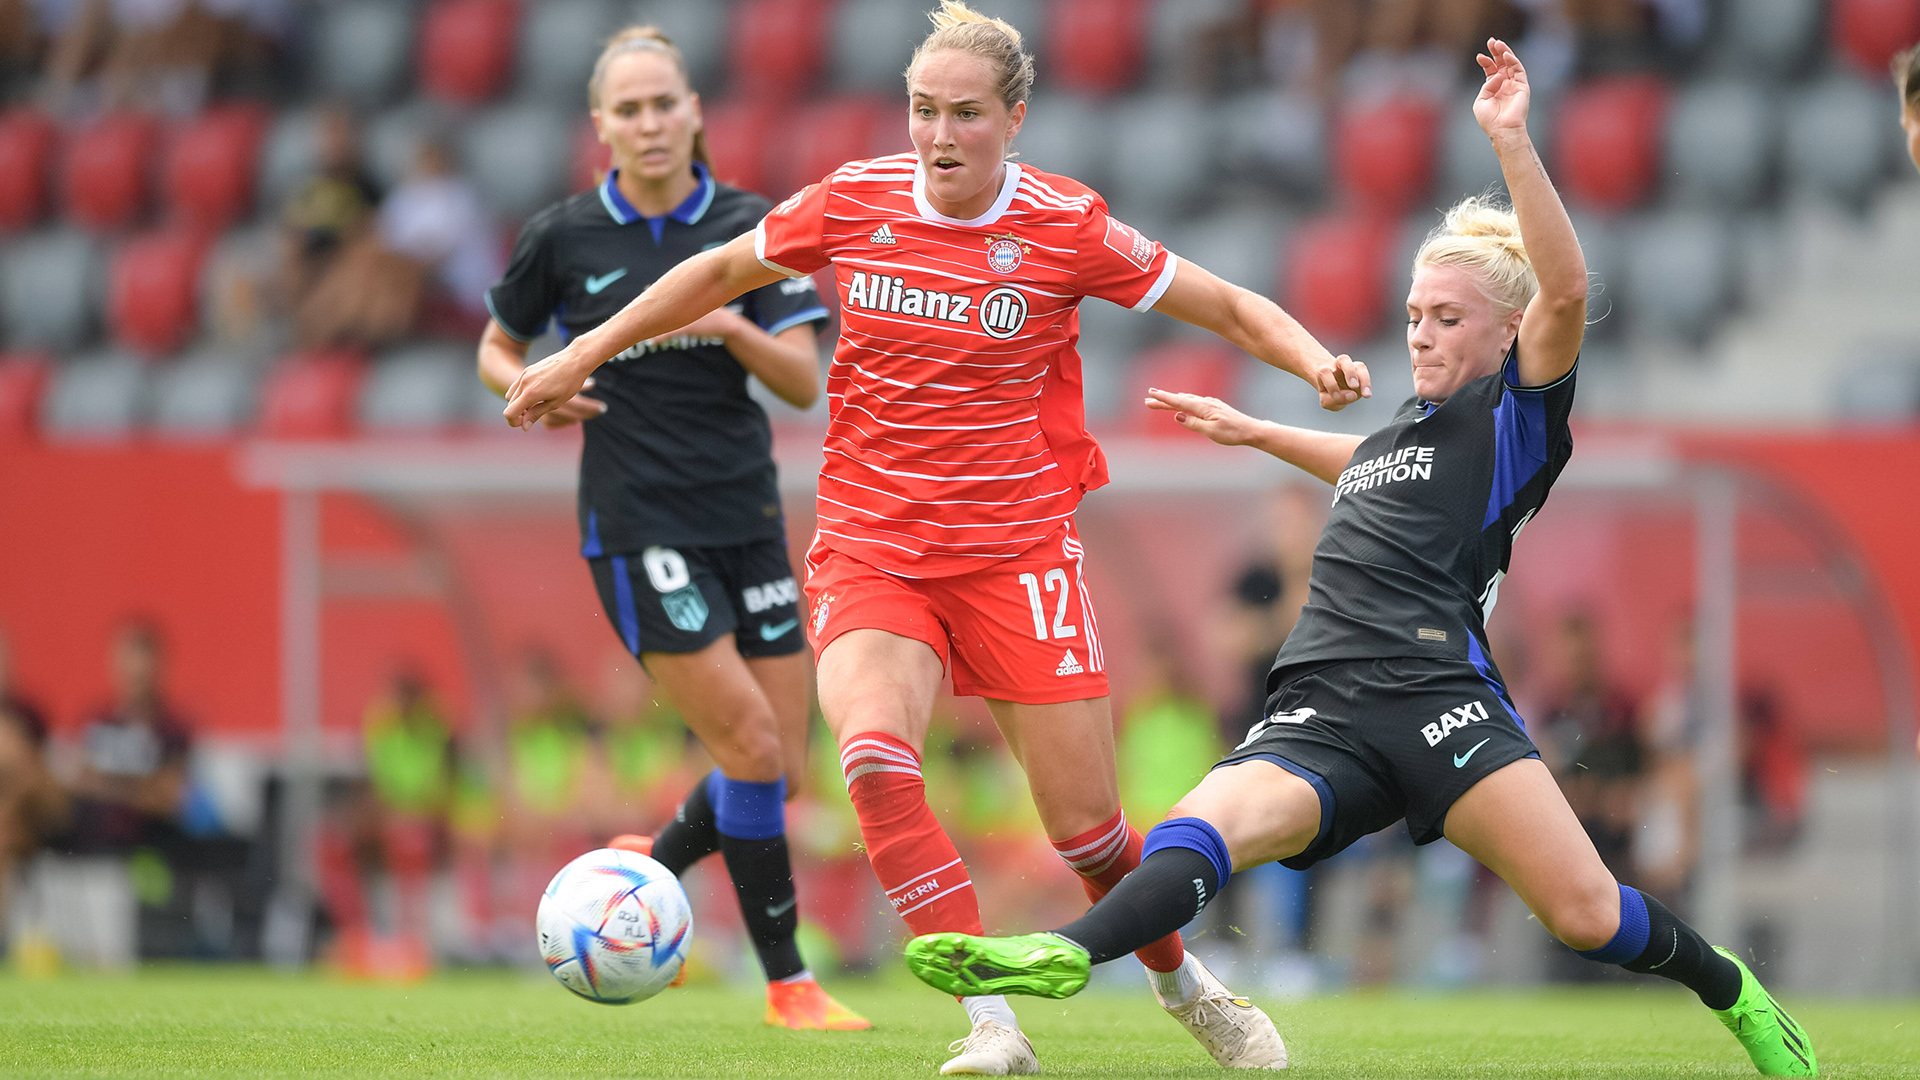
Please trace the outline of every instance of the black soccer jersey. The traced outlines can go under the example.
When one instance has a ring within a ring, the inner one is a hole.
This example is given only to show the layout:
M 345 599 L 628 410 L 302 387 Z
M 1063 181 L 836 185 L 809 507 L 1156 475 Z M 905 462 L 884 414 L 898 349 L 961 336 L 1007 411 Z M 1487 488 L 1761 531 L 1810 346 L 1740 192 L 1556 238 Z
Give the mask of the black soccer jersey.
M 585 423 L 578 513 L 586 557 L 637 551 L 650 546 L 722 546 L 784 536 L 767 415 L 747 392 L 748 373 L 717 339 L 674 339 L 657 346 L 641 342 L 596 370 L 590 395 L 608 403 L 607 413 Z M 665 218 L 643 218 L 620 193 L 614 170 L 598 188 L 553 204 L 528 221 L 517 242 L 505 275 L 486 295 L 490 312 L 505 331 L 521 341 L 535 338 L 552 318 L 565 339 L 600 325 L 676 264 L 752 230 L 771 205 L 766 199 L 716 182 L 698 162 L 699 187 Z M 829 316 L 810 278 L 781 281 L 747 293 L 732 306 L 772 334 Z
M 1484 629 L 1519 530 L 1538 511 L 1573 450 L 1568 424 L 1575 383 L 1573 370 L 1547 387 L 1519 388 L 1517 343 L 1499 372 L 1468 383 L 1439 405 L 1411 398 L 1390 423 L 1362 442 L 1336 483 L 1334 500 L 1312 564 L 1309 600 L 1275 661 L 1274 672 L 1335 660 L 1427 657 L 1471 662 L 1490 678 L 1496 676 L 1487 652 Z

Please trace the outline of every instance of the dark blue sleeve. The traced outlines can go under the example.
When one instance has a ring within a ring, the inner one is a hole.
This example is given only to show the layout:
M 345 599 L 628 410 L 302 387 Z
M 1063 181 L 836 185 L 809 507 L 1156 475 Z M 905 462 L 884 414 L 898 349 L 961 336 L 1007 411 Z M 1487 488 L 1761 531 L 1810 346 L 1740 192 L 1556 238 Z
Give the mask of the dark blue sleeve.
M 1561 378 L 1545 386 L 1528 388 L 1515 385 L 1518 379 L 1518 342 L 1506 357 L 1497 385 L 1498 398 L 1493 409 L 1494 472 L 1483 528 L 1491 526 L 1513 505 L 1527 485 L 1551 466 L 1555 476 L 1571 452 L 1569 421 L 1578 363 Z
M 531 341 L 543 332 L 562 298 L 558 294 L 559 282 L 553 271 L 549 235 L 553 215 L 549 211 L 529 220 L 517 240 L 502 279 L 487 291 L 485 298 L 489 313 L 507 334 L 523 342 Z
M 828 320 L 830 314 L 810 277 L 783 279 L 750 292 L 746 299 L 745 313 L 770 334 L 776 335 L 794 326 L 808 322 Z

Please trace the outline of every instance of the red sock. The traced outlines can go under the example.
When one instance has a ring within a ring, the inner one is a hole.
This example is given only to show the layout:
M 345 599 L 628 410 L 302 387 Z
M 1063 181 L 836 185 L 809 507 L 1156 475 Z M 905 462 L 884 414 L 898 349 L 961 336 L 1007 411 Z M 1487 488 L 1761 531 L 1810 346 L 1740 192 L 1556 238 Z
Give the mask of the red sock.
M 977 898 L 966 868 L 955 847 L 927 805 L 919 756 L 905 742 L 884 734 L 865 732 L 853 735 L 841 749 L 841 763 L 872 868 L 896 913 L 902 916 L 916 936 L 939 932 L 983 933 Z
M 324 905 L 333 921 L 344 932 L 364 929 L 368 920 L 367 904 L 352 840 L 335 829 L 323 826 L 316 837 L 315 851 L 319 883 Z
M 1124 811 L 1117 811 L 1112 818 L 1088 831 L 1065 840 L 1052 842 L 1055 849 L 1073 870 L 1081 876 L 1083 888 L 1090 900 L 1097 902 L 1127 874 L 1140 865 L 1143 836 L 1126 823 Z M 1185 955 L 1180 935 L 1176 932 L 1136 951 L 1135 955 L 1144 965 L 1156 971 L 1169 972 L 1179 967 Z

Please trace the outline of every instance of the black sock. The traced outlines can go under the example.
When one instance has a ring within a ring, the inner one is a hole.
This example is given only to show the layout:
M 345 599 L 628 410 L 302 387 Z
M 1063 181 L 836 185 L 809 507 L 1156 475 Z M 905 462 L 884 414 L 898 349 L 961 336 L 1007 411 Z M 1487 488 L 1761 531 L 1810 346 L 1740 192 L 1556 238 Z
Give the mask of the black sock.
M 1742 977 L 1738 966 L 1716 952 L 1700 934 L 1674 915 L 1652 896 L 1641 893 L 1648 916 L 1648 939 L 1646 949 L 1636 958 L 1621 964 L 1626 970 L 1655 975 L 1679 982 L 1693 990 L 1709 1008 L 1723 1010 L 1735 1004 L 1740 994 Z
M 715 770 L 697 782 L 676 811 L 675 816 L 654 838 L 652 857 L 678 877 L 696 862 L 719 849 L 720 839 L 709 794 L 709 781 L 719 770 Z
M 1200 913 L 1219 888 L 1218 872 L 1213 862 L 1201 852 L 1185 847 L 1165 847 L 1151 853 L 1084 916 L 1054 931 L 1087 949 L 1094 964 L 1102 963 L 1122 957 L 1183 927 Z
M 796 975 L 805 969 L 795 939 L 798 921 L 796 895 L 791 869 L 788 843 L 783 833 L 767 839 L 745 839 L 718 834 L 719 848 L 734 886 L 744 922 L 768 982 Z

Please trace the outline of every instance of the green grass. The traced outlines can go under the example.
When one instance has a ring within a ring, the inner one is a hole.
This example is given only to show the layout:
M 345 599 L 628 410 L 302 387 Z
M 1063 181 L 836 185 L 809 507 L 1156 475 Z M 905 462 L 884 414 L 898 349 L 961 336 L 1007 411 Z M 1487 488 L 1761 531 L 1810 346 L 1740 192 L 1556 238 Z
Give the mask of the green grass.
M 0 976 L 0 1075 L 30 1077 L 163 1076 L 439 1077 L 790 1076 L 853 1078 L 933 1075 L 951 1038 L 964 1034 L 964 1017 L 952 1002 L 900 976 L 834 983 L 834 992 L 875 1021 L 877 1030 L 863 1033 L 782 1032 L 761 1027 L 758 992 L 698 987 L 672 991 L 641 1005 L 612 1009 L 574 999 L 543 975 L 455 974 L 412 986 L 366 985 L 247 969 L 154 968 L 123 977 L 67 977 L 33 981 Z M 1439 994 L 1362 993 L 1267 1005 L 1289 1042 L 1297 1074 L 1332 1077 L 1745 1077 L 1755 1075 L 1735 1044 L 1687 993 L 1651 984 L 1645 988 Z M 1217 1077 L 1220 1070 L 1146 998 L 1141 994 L 1091 992 L 1067 1001 L 1016 1000 L 1047 1075 Z M 1920 1002 L 1788 1001 L 1815 1041 L 1827 1077 L 1920 1077 Z

